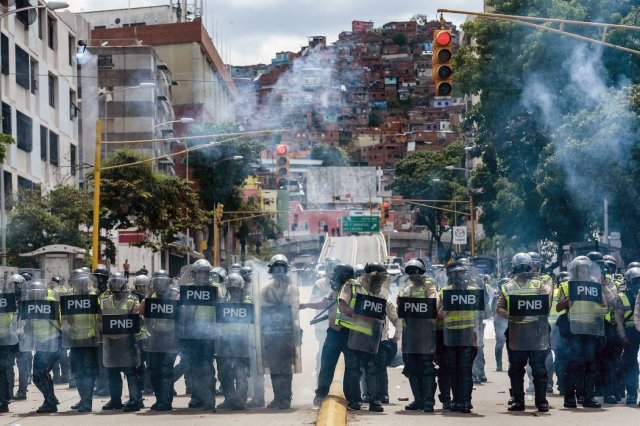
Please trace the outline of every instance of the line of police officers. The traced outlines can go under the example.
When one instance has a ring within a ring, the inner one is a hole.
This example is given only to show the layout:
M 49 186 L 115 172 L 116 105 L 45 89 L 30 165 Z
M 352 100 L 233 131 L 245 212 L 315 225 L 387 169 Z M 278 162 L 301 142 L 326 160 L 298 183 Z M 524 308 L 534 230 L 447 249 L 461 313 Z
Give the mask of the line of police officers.
M 106 371 L 110 399 L 103 408 L 136 411 L 142 409 L 143 355 L 156 401 L 151 410 L 171 411 L 176 377 L 174 365 L 178 354 L 187 367 L 185 376 L 191 397 L 189 407 L 215 411 L 216 378 L 213 359 L 217 359 L 224 408 L 235 409 L 264 406 L 264 373 L 270 373 L 274 396 L 269 408 L 288 409 L 292 399 L 292 374 L 300 372 L 301 331 L 298 316 L 299 308 L 326 309 L 329 325 L 321 354 L 315 403 L 319 405 L 327 395 L 340 353 L 345 359 L 344 393 L 350 410 L 359 410 L 364 399 L 359 380 L 364 375 L 369 411 L 383 411 L 382 403 L 388 401 L 386 366 L 385 342 L 395 343 L 402 335 L 403 374 L 408 377 L 414 399 L 405 409 L 434 412 L 436 381 L 443 409 L 468 413 L 472 411 L 473 363 L 476 357 L 487 293 L 483 280 L 470 273 L 471 264 L 465 258 L 447 265 L 448 284 L 439 290 L 420 259 L 411 259 L 404 268 L 410 283 L 399 291 L 396 303 L 391 302 L 385 266 L 375 262 L 355 268 L 335 261 L 325 276 L 331 292 L 319 301 L 300 305 L 298 289 L 288 276 L 289 264 L 285 256 L 275 255 L 269 263 L 270 282 L 262 288 L 249 269 L 234 265 L 229 273 L 200 259 L 184 270 L 177 286 L 165 271 L 157 271 L 150 280 L 138 277 L 134 281 L 138 293 L 129 290 L 123 274 L 81 269 L 73 271 L 67 287 L 47 288 L 43 283 L 15 276 L 1 282 L 0 310 L 0 411 L 7 412 L 14 382 L 8 378 L 17 352 L 33 354 L 33 381 L 45 400 L 38 413 L 57 412 L 57 402 L 50 373 L 62 349 L 68 349 L 80 401 L 73 407 L 81 412 L 91 411 L 94 388 L 102 366 Z M 600 407 L 594 397 L 600 388 L 607 403 L 616 403 L 626 395 L 626 404 L 637 404 L 640 315 L 640 265 L 631 265 L 624 277 L 615 275 L 610 260 L 595 252 L 574 259 L 556 287 L 550 277 L 541 273 L 537 254 L 518 253 L 512 260 L 511 277 L 500 281 L 495 313 L 506 322 L 506 337 L 512 397 L 508 411 L 525 410 L 524 376 L 527 368 L 531 370 L 537 410 L 549 411 L 547 399 L 550 352 L 554 351 L 559 390 L 565 395 L 565 407 Z M 129 402 L 122 404 L 122 373 L 128 378 Z M 394 337 L 389 339 L 387 319 L 397 328 Z M 250 385 L 254 385 L 252 402 L 247 404 Z
M 249 406 L 264 406 L 264 373 L 270 373 L 275 397 L 269 408 L 285 409 L 290 407 L 292 396 L 292 374 L 300 372 L 301 332 L 298 319 L 299 299 L 297 287 L 289 280 L 287 258 L 276 254 L 269 263 L 270 282 L 261 288 L 258 280 L 252 280 L 252 268 L 232 265 L 229 275 L 220 267 L 213 268 L 206 260 L 198 260 L 184 269 L 177 283 L 163 270 L 156 271 L 151 278 L 140 276 L 134 278 L 135 290 L 128 288 L 126 278 L 119 272 L 110 274 L 101 267 L 92 274 L 88 268 L 73 270 L 68 285 L 48 286 L 27 276 L 16 275 L 0 281 L 0 412 L 8 412 L 10 399 L 15 399 L 13 371 L 14 360 L 24 354 L 33 354 L 33 363 L 19 363 L 20 391 L 26 399 L 26 384 L 31 366 L 33 382 L 44 398 L 44 403 L 37 409 L 38 413 L 55 413 L 59 403 L 55 395 L 51 371 L 61 354 L 69 350 L 71 368 L 80 399 L 72 408 L 82 412 L 91 412 L 94 390 L 107 387 L 110 398 L 102 410 L 137 411 L 144 407 L 143 394 L 145 367 L 156 401 L 150 408 L 156 411 L 167 411 L 173 408 L 174 383 L 181 375 L 173 368 L 178 355 L 186 366 L 185 377 L 191 398 L 188 407 L 215 411 L 216 379 L 213 359 L 218 364 L 221 390 L 226 399 L 220 408 L 243 409 L 247 406 L 250 378 L 253 383 L 253 398 Z M 125 404 L 122 400 L 123 373 L 127 380 L 129 399 Z

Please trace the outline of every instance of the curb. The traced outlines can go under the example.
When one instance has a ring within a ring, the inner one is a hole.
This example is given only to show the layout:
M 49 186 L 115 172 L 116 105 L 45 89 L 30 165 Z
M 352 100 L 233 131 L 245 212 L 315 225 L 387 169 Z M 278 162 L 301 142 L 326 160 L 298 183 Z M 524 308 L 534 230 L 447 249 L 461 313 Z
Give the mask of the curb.
M 333 380 L 330 389 L 329 394 L 324 400 L 319 410 L 315 425 L 319 426 L 346 426 L 347 422 L 347 404 L 342 389 L 344 370 L 344 362 L 342 356 L 336 367 Z

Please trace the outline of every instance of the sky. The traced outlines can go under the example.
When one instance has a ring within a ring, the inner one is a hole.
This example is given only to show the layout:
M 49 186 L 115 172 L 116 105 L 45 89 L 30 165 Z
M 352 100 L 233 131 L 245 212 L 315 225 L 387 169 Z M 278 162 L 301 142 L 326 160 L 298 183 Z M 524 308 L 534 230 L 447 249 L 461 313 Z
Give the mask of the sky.
M 297 51 L 303 46 L 307 45 L 307 36 L 325 35 L 329 43 L 336 40 L 341 31 L 350 31 L 352 20 L 372 20 L 377 28 L 390 21 L 409 20 L 414 14 L 424 14 L 430 19 L 435 19 L 437 8 L 444 7 L 451 9 L 482 12 L 483 0 L 202 0 L 204 13 L 203 20 L 218 50 L 226 63 L 234 65 L 244 65 L 260 63 L 269 63 L 278 51 Z M 108 9 L 116 9 L 170 4 L 169 0 L 79 0 L 66 0 L 72 12 L 104 10 L 106 2 Z M 457 24 L 464 22 L 465 15 L 444 14 L 446 19 Z

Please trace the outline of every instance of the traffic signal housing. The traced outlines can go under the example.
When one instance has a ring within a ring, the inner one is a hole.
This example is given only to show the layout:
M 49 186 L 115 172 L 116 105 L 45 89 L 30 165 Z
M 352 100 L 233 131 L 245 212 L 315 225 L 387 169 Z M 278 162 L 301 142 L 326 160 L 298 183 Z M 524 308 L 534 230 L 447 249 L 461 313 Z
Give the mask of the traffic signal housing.
M 279 144 L 276 148 L 276 160 L 275 158 L 276 166 L 276 184 L 278 189 L 288 189 L 289 178 L 290 162 L 288 156 L 288 146 L 284 144 Z
M 434 31 L 432 63 L 432 78 L 435 85 L 435 92 L 436 96 L 451 96 L 452 88 L 452 32 L 448 29 Z

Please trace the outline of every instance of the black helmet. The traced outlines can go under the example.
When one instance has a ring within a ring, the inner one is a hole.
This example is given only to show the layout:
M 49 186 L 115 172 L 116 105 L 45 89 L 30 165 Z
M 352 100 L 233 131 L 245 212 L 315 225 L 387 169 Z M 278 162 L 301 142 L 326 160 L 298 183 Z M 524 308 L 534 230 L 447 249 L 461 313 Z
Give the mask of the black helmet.
M 275 254 L 270 260 L 268 264 L 268 273 L 272 274 L 275 273 L 282 273 L 286 274 L 288 270 L 290 265 L 287 257 L 281 254 Z
M 413 274 L 422 275 L 426 273 L 426 269 L 424 263 L 417 259 L 410 259 L 405 265 L 405 273 L 409 275 L 415 275 Z
M 226 282 L 226 287 L 227 289 L 232 288 L 236 288 L 243 289 L 245 284 L 244 280 L 241 275 L 235 272 L 233 272 L 228 275 Z
M 448 264 L 447 263 L 446 270 L 447 274 L 458 272 L 467 272 L 468 268 L 468 265 L 466 265 L 462 262 L 458 261 L 454 262 L 452 262 Z
M 381 263 L 377 262 L 370 262 L 365 265 L 364 269 L 364 273 L 367 274 L 373 275 L 382 274 L 386 274 L 387 272 L 386 268 Z
M 605 255 L 604 257 L 603 255 L 603 260 L 606 265 L 608 268 L 609 273 L 614 273 L 617 269 L 617 262 L 615 258 L 613 256 L 609 255 Z
M 589 252 L 586 257 L 587 257 L 593 262 L 602 263 L 604 262 L 604 258 L 602 254 L 601 253 L 596 251 L 591 251 L 593 252 Z
M 349 265 L 340 263 L 334 267 L 333 271 L 333 275 L 330 283 L 332 290 L 336 291 L 349 280 L 353 278 L 355 272 L 353 267 Z
M 252 268 L 248 266 L 245 266 L 241 268 L 239 272 L 240 274 L 243 278 L 246 281 L 251 278 L 252 272 L 253 274 L 253 270 Z
M 511 264 L 513 274 L 527 273 L 532 271 L 532 265 L 533 261 L 531 256 L 529 254 L 521 252 L 516 254 L 512 259 Z
M 230 268 L 228 269 L 229 273 L 236 272 L 236 273 L 240 271 L 242 267 L 242 265 L 238 263 L 234 263 L 228 267 Z
M 25 282 L 28 282 L 33 280 L 33 275 L 31 273 L 27 272 L 24 272 L 19 274 L 24 278 Z
M 630 269 L 636 267 L 640 267 L 640 262 L 634 261 L 632 262 L 631 262 L 627 265 L 627 269 Z
M 567 281 L 570 279 L 570 273 L 567 271 L 563 271 L 559 273 L 558 278 L 558 282 L 562 282 Z

